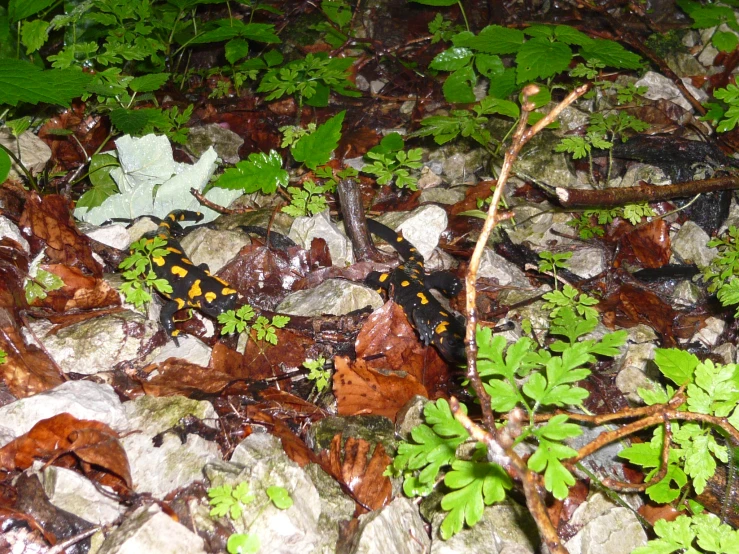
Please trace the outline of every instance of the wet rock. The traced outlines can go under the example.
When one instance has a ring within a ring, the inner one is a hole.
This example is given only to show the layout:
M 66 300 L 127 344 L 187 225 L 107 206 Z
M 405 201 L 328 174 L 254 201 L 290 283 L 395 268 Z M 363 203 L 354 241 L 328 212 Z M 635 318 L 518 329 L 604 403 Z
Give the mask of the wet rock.
M 326 211 L 311 217 L 300 217 L 296 218 L 289 232 L 289 237 L 304 248 L 309 249 L 313 238 L 323 238 L 327 244 L 333 264 L 342 267 L 353 263 L 353 251 L 351 241 L 339 230 L 338 226 L 331 221 L 329 213 Z
M 235 164 L 240 161 L 239 150 L 244 141 L 239 135 L 228 129 L 223 127 L 217 123 L 213 123 L 198 127 L 190 128 L 187 141 L 187 145 L 190 150 L 196 157 L 200 157 L 208 148 L 212 146 L 220 158 L 225 162 L 231 164 Z
M 672 239 L 672 250 L 674 257 L 681 262 L 687 264 L 695 264 L 701 267 L 709 265 L 717 255 L 717 249 L 706 246 L 710 238 L 700 226 L 691 221 L 686 221 Z
M 219 231 L 203 227 L 194 230 L 184 237 L 180 242 L 189 259 L 196 265 L 207 264 L 211 273 L 215 273 L 235 257 L 244 245 L 252 244 L 250 238 L 244 233 L 236 231 Z
M 276 311 L 290 315 L 307 316 L 319 316 L 324 314 L 343 315 L 370 306 L 373 310 L 383 306 L 383 300 L 377 292 L 363 285 L 340 279 L 328 279 L 316 287 L 291 293 L 277 306 Z
M 16 157 L 20 159 L 26 169 L 31 173 L 35 175 L 43 171 L 47 163 L 51 158 L 52 151 L 46 143 L 29 130 L 25 131 L 17 138 L 13 135 L 10 129 L 3 126 L 0 130 L 0 144 L 9 149 Z M 19 179 L 22 175 L 25 179 L 25 174 L 15 161 L 12 161 L 9 177 Z
M 419 513 L 418 508 L 411 500 L 403 497 L 398 497 L 389 504 L 381 509 L 361 516 L 354 547 L 350 550 L 350 554 L 422 554 L 429 551 L 430 541 L 425 529 L 425 524 Z

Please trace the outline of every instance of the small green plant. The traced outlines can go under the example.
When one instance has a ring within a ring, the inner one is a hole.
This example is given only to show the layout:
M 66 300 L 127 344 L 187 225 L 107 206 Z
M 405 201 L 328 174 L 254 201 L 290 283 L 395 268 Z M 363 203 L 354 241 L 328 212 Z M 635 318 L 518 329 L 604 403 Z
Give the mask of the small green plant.
M 347 70 L 355 62 L 354 58 L 331 58 L 325 53 L 310 53 L 304 58 L 291 61 L 281 67 L 269 69 L 262 79 L 257 90 L 258 92 L 267 93 L 265 100 L 269 101 L 278 99 L 287 95 L 296 97 L 299 106 L 306 104 L 316 107 L 324 107 L 328 105 L 329 92 L 333 91 L 342 95 L 355 97 L 361 94 L 354 89 L 353 83 L 348 79 Z
M 165 295 L 172 293 L 172 287 L 166 279 L 157 278 L 153 268 L 155 261 L 163 262 L 162 258 L 170 253 L 166 248 L 167 241 L 159 237 L 148 238 L 144 237 L 131 245 L 131 255 L 126 258 L 119 264 L 119 268 L 124 269 L 122 276 L 126 281 L 120 287 L 121 292 L 125 295 L 126 301 L 132 303 L 138 310 L 153 299 L 150 292 L 153 288 Z
M 444 98 L 453 103 L 471 103 L 475 101 L 474 89 L 481 74 L 490 80 L 489 94 L 498 98 L 506 98 L 524 84 L 534 81 L 551 79 L 567 70 L 574 56 L 579 56 L 587 62 L 597 60 L 606 66 L 618 69 L 638 69 L 642 63 L 640 58 L 613 41 L 593 39 L 572 27 L 561 25 L 556 26 L 535 24 L 522 30 L 493 25 L 487 26 L 476 35 L 468 30 L 445 36 L 453 46 L 437 55 L 428 67 L 432 70 L 450 72 L 443 85 Z M 429 27 L 430 33 L 441 33 L 441 22 L 435 19 Z M 511 63 L 507 65 L 502 57 L 507 57 Z
M 227 516 L 233 520 L 241 519 L 246 506 L 254 502 L 257 498 L 250 490 L 249 483 L 241 482 L 234 488 L 230 485 L 225 485 L 208 489 L 209 502 L 212 507 L 210 511 L 210 517 L 222 517 Z M 227 541 L 227 551 L 231 554 L 256 554 L 261 549 L 261 543 L 256 535 L 249 533 L 233 533 Z M 289 509 L 294 503 L 287 489 L 280 486 L 269 486 L 265 492 L 272 504 L 279 509 L 284 510 Z M 257 521 L 262 512 L 266 507 L 266 503 L 252 520 Z
M 566 152 L 571 154 L 574 159 L 588 158 L 590 167 L 590 176 L 593 183 L 597 182 L 593 170 L 592 149 L 608 150 L 609 156 L 608 168 L 605 182 L 609 183 L 612 163 L 611 149 L 615 140 L 619 138 L 625 142 L 629 131 L 640 132 L 645 130 L 649 127 L 647 123 L 622 111 L 606 115 L 598 113 L 592 115 L 585 136 L 572 136 L 563 138 L 555 148 L 555 152 Z
M 605 232 L 603 226 L 613 222 L 618 216 L 628 221 L 633 225 L 638 225 L 646 217 L 652 217 L 656 215 L 653 209 L 645 202 L 637 204 L 628 204 L 620 207 L 584 210 L 579 217 L 573 219 L 568 221 L 567 225 L 574 227 L 578 230 L 579 237 L 586 240 L 595 237 L 599 237 L 603 236 Z
M 287 190 L 291 197 L 291 202 L 289 206 L 283 207 L 281 211 L 293 217 L 298 217 L 320 213 L 328 208 L 328 203 L 324 194 L 332 187 L 325 185 L 316 184 L 312 179 L 306 179 L 303 183 L 303 188 L 295 187 L 288 187 Z
M 259 316 L 251 323 L 256 314 L 251 306 L 247 304 L 242 306 L 237 311 L 229 310 L 219 315 L 217 319 L 223 326 L 221 334 L 230 334 L 235 332 L 242 333 L 250 329 L 254 331 L 257 340 L 263 340 L 273 345 L 277 345 L 276 329 L 284 327 L 290 320 L 289 316 L 281 315 L 274 315 L 271 321 L 267 318 L 263 316 Z
M 212 507 L 210 514 L 211 517 L 222 517 L 227 515 L 232 519 L 237 519 L 241 517 L 244 507 L 253 502 L 256 498 L 254 494 L 250 492 L 249 484 L 246 482 L 240 482 L 235 489 L 230 485 L 225 485 L 208 489 L 209 502 Z
M 422 120 L 420 129 L 410 135 L 416 137 L 433 136 L 436 143 L 440 145 L 455 139 L 459 136 L 471 138 L 483 146 L 488 148 L 492 139 L 488 126 L 489 116 L 500 115 L 515 119 L 519 117 L 520 111 L 518 106 L 513 102 L 488 96 L 468 110 L 452 110 L 450 115 L 426 117 Z
M 26 300 L 30 305 L 36 300 L 42 300 L 46 298 L 49 292 L 61 289 L 65 285 L 62 279 L 55 274 L 47 271 L 40 268 L 40 263 L 44 257 L 43 253 L 37 256 L 32 262 L 29 267 L 28 274 L 24 281 L 24 288 Z
M 557 269 L 565 269 L 569 267 L 568 260 L 573 256 L 572 252 L 553 253 L 549 251 L 543 251 L 538 254 L 540 259 L 538 270 L 543 273 L 550 272 L 553 274 L 555 281 L 555 289 L 558 285 L 557 276 Z
M 561 292 L 557 290 L 546 293 L 542 297 L 546 302 L 543 306 L 544 309 L 550 311 L 550 318 L 556 318 L 559 314 L 560 310 L 564 308 L 570 308 L 583 318 L 589 320 L 597 320 L 599 316 L 598 311 L 592 307 L 598 304 L 597 299 L 585 293 L 581 293 L 576 289 L 567 283 Z
M 325 358 L 320 357 L 314 360 L 308 359 L 302 365 L 309 370 L 307 377 L 307 379 L 313 381 L 317 391 L 320 393 L 327 389 L 331 378 L 331 368 L 325 368 L 326 362 Z
M 316 123 L 312 122 L 305 127 L 302 127 L 294 125 L 280 127 L 279 130 L 283 135 L 283 139 L 281 144 L 281 148 L 290 148 L 294 147 L 298 140 L 305 136 L 313 133 L 317 127 Z
M 708 288 L 709 292 L 717 292 L 717 296 L 723 305 L 727 306 L 739 304 L 739 229 L 732 225 L 723 236 L 712 238 L 707 246 L 718 249 L 718 255 L 709 266 L 703 268 L 703 279 L 709 283 Z M 739 317 L 739 309 L 737 309 L 737 317 Z
M 588 376 L 597 356 L 614 357 L 626 340 L 625 330 L 607 334 L 600 340 L 582 338 L 599 323 L 591 307 L 595 300 L 585 295 L 577 299 L 577 291 L 553 292 L 552 302 L 556 304 L 550 333 L 567 337 L 568 341 L 555 341 L 549 349 L 538 349 L 532 338 L 524 337 L 507 346 L 504 337 L 494 336 L 489 328 L 477 329 L 478 371 L 495 413 L 507 413 L 516 408 L 522 408 L 529 420 L 515 439 L 515 444 L 525 441 L 537 446 L 528 463 L 529 469 L 543 474 L 545 488 L 557 498 L 565 498 L 576 479 L 562 462 L 578 453 L 563 441 L 582 434 L 579 424 L 569 422 L 566 414 L 552 415 L 545 423 L 537 423 L 537 415 L 567 406 L 580 406 L 589 393 L 575 384 Z M 404 475 L 403 491 L 409 496 L 426 496 L 440 483 L 439 473 L 445 471 L 443 482 L 448 490 L 441 502 L 442 509 L 449 512 L 441 525 L 441 536 L 446 539 L 460 531 L 465 524 L 473 525 L 481 518 L 485 506 L 502 500 L 512 485 L 510 477 L 501 467 L 488 461 L 486 447 L 478 442 L 471 454 L 463 459 L 458 456 L 458 447 L 470 438 L 468 432 L 454 417 L 447 402 L 443 399 L 426 405 L 424 412 L 426 423 L 413 428 L 410 440 L 400 443 L 397 456 L 386 473 Z M 575 307 L 581 307 L 583 312 L 577 313 Z
M 4 350 L 0 349 L 0 364 L 5 364 L 7 361 L 7 354 Z
M 406 151 L 402 150 L 391 152 L 375 152 L 371 151 L 367 152 L 366 157 L 374 161 L 370 164 L 363 167 L 362 171 L 376 176 L 378 184 L 388 184 L 394 181 L 397 188 L 407 188 L 414 191 L 417 190 L 417 180 L 410 176 L 410 170 L 415 169 L 419 169 L 422 165 L 421 159 L 422 153 L 422 148 L 417 148 Z
M 637 392 L 647 405 L 665 404 L 676 395 L 676 387 L 685 386 L 685 402 L 679 409 L 725 419 L 734 427 L 739 429 L 739 366 L 735 364 L 715 364 L 710 360 L 701 361 L 691 353 L 677 349 L 656 349 L 654 362 L 661 373 L 676 386 L 649 390 L 640 388 Z M 647 494 L 655 503 L 667 503 L 675 501 L 689 482 L 696 494 L 701 494 L 705 489 L 707 481 L 714 475 L 717 460 L 725 464 L 729 461 L 730 450 L 719 438 L 724 432 L 714 425 L 699 421 L 671 421 L 668 464 L 664 477 L 646 489 Z M 661 425 L 655 428 L 651 441 L 633 445 L 621 451 L 620 456 L 645 469 L 647 483 L 661 469 L 665 427 Z
M 654 524 L 654 530 L 658 538 L 650 541 L 645 545 L 634 550 L 631 554 L 668 554 L 673 552 L 706 553 L 725 554 L 733 552 L 739 552 L 739 531 L 734 529 L 729 525 L 721 522 L 719 518 L 712 514 L 699 514 L 691 517 L 682 515 L 673 521 L 659 520 Z

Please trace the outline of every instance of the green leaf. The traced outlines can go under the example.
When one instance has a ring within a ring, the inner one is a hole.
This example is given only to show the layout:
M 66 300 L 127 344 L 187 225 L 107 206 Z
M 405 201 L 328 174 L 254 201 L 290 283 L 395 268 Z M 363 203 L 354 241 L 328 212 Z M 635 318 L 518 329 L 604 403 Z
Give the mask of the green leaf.
M 9 174 L 10 170 L 12 166 L 12 162 L 10 157 L 4 149 L 0 149 L 0 183 L 4 182 L 7 178 Z
M 0 105 L 5 104 L 15 106 L 20 102 L 36 104 L 43 102 L 68 107 L 72 99 L 79 97 L 85 92 L 85 86 L 92 80 L 91 76 L 76 69 L 64 70 L 57 69 L 43 70 L 25 61 L 8 59 L 0 59 Z
M 233 533 L 235 534 L 230 535 L 227 542 L 227 550 L 229 554 L 257 554 L 261 548 L 261 543 L 259 538 L 253 534 Z
M 23 22 L 21 29 L 21 36 L 23 45 L 26 47 L 26 53 L 27 55 L 37 51 L 43 46 L 48 38 L 48 33 L 49 23 L 40 19 L 29 22 Z
M 699 363 L 698 357 L 686 351 L 674 348 L 668 349 L 658 348 L 655 352 L 654 360 L 659 369 L 666 377 L 670 379 L 679 386 L 687 383 L 692 380 L 694 371 Z
M 482 54 L 477 54 L 475 57 L 475 67 L 479 73 L 486 77 L 491 78 L 503 74 L 505 70 L 505 67 L 500 57 L 496 55 Z
M 280 51 L 276 50 L 269 50 L 262 55 L 262 58 L 268 67 L 273 67 L 279 65 L 284 61 L 284 57 Z
M 243 160 L 237 163 L 235 168 L 227 169 L 216 182 L 216 186 L 227 189 L 242 189 L 248 193 L 260 191 L 264 194 L 272 194 L 277 190 L 277 186 L 287 186 L 289 179 L 289 173 L 282 168 L 282 157 L 272 149 L 269 154 L 261 153 L 251 153 L 247 160 Z
M 473 88 L 477 82 L 477 76 L 474 70 L 471 66 L 467 66 L 455 71 L 448 76 L 443 85 L 443 90 L 445 98 L 451 103 L 470 103 L 475 101 L 475 97 Z
M 272 486 L 267 488 L 266 493 L 276 507 L 282 510 L 285 510 L 289 508 L 293 505 L 293 500 L 286 488 L 279 486 Z
M 597 39 L 583 46 L 580 52 L 581 56 L 588 61 L 595 60 L 599 60 L 608 66 L 620 69 L 638 69 L 642 66 L 642 61 L 640 57 L 622 47 L 619 43 L 604 39 Z
M 238 61 L 247 56 L 249 51 L 249 45 L 247 41 L 241 38 L 235 38 L 226 43 L 225 48 L 225 56 L 229 64 L 233 65 Z
M 504 500 L 506 490 L 510 490 L 512 486 L 511 479 L 499 465 L 491 463 L 456 460 L 452 464 L 452 470 L 446 474 L 444 481 L 445 485 L 454 491 L 444 495 L 441 504 L 442 509 L 450 512 L 442 523 L 440 531 L 443 539 L 448 539 L 462 529 L 465 523 L 469 526 L 473 526 L 482 518 L 484 506 Z
M 473 52 L 467 48 L 457 47 L 453 47 L 442 52 L 435 57 L 429 65 L 431 69 L 443 71 L 455 71 L 469 64 L 473 56 Z
M 335 150 L 341 137 L 341 129 L 346 111 L 342 111 L 328 120 L 324 124 L 319 126 L 314 133 L 301 137 L 291 150 L 292 154 L 296 161 L 303 162 L 311 169 L 316 169 L 317 166 L 325 164 L 330 160 L 332 152 Z
M 522 83 L 542 78 L 547 78 L 563 71 L 568 67 L 572 57 L 572 52 L 566 44 L 558 42 L 552 42 L 543 38 L 533 38 L 521 46 L 516 57 L 517 69 L 517 83 Z
M 721 52 L 729 53 L 735 50 L 739 42 L 737 35 L 731 32 L 716 31 L 712 36 L 711 41 L 714 47 Z
M 9 15 L 11 24 L 34 15 L 52 5 L 56 0 L 10 0 L 7 5 Z
M 168 73 L 151 73 L 153 74 L 148 74 L 138 77 L 136 77 L 130 81 L 129 86 L 133 91 L 141 93 L 148 92 L 152 92 L 158 90 L 168 81 L 170 74 Z
M 336 24 L 339 28 L 343 28 L 346 24 L 350 22 L 352 17 L 352 12 L 349 6 L 344 1 L 340 0 L 336 1 L 324 0 L 321 3 L 321 9 L 329 20 Z
M 560 460 L 569 458 L 576 455 L 577 451 L 565 445 L 542 438 L 539 441 L 539 446 L 532 456 L 528 459 L 528 467 L 534 471 L 541 473 L 544 472 L 545 488 L 552 493 L 554 497 L 561 500 L 567 497 L 568 493 L 568 487 L 575 484 L 575 478 L 564 466 Z
M 502 75 L 496 75 L 494 79 L 491 80 L 489 85 L 488 94 L 496 98 L 504 99 L 509 97 L 517 89 L 516 78 L 516 67 L 506 68 Z
M 524 43 L 525 37 L 524 33 L 520 30 L 503 27 L 496 25 L 491 25 L 486 27 L 476 36 L 469 32 L 460 33 L 454 37 L 452 41 L 455 46 L 467 47 L 477 51 L 489 54 L 512 54 L 517 52 Z
M 120 131 L 124 134 L 137 135 L 141 134 L 144 129 L 160 112 L 155 108 L 145 108 L 137 110 L 133 110 L 118 108 L 110 112 L 110 119 L 112 124 Z
M 274 31 L 274 25 L 270 24 L 254 23 L 248 23 L 241 28 L 240 36 L 250 40 L 270 44 L 280 43 L 281 41 Z

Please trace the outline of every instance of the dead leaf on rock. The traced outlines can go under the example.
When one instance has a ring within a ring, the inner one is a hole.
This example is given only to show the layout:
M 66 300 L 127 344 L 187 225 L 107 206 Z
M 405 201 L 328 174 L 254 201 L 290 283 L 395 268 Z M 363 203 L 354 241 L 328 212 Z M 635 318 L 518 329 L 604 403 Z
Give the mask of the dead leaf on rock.
M 339 414 L 343 416 L 365 414 L 382 415 L 394 421 L 399 410 L 415 395 L 429 396 L 426 388 L 412 376 L 404 372 L 394 372 L 369 368 L 364 360 L 360 359 L 351 362 L 348 357 L 337 357 L 335 359 L 335 366 L 336 370 L 333 379 L 333 388 L 337 401 Z
M 146 394 L 160 397 L 165 396 L 183 395 L 189 397 L 200 394 L 218 394 L 238 378 L 228 373 L 217 371 L 177 358 L 170 358 L 162 362 L 145 367 L 141 372 L 148 374 L 157 371 L 156 375 L 141 383 Z
M 46 463 L 52 461 L 57 465 L 73 465 L 74 458 L 81 462 L 87 474 L 93 465 L 117 477 L 131 490 L 133 486 L 129 465 L 125 451 L 118 440 L 118 434 L 106 425 L 98 421 L 80 420 L 68 413 L 63 413 L 38 422 L 25 434 L 15 439 L 0 449 L 0 466 L 11 469 L 26 470 L 36 459 Z
M 9 324 L 0 328 L 0 346 L 7 354 L 7 360 L 5 364 L 0 365 L 0 374 L 4 383 L 16 398 L 22 398 L 34 395 L 59 385 L 63 382 L 59 368 L 45 352 L 33 344 L 26 344 L 16 328 Z
M 262 410 L 255 406 L 247 406 L 247 417 L 249 421 L 265 425 L 271 434 L 280 439 L 284 450 L 288 457 L 302 467 L 304 467 L 309 463 L 320 463 L 319 457 L 280 419 Z
M 389 477 L 382 475 L 392 460 L 386 453 L 382 444 L 378 442 L 371 457 L 369 455 L 371 444 L 364 439 L 351 437 L 347 438 L 342 452 L 341 443 L 343 437 L 339 434 L 333 437 L 329 451 L 320 452 L 321 466 L 330 468 L 328 472 L 345 485 L 362 505 L 372 510 L 376 510 L 386 505 L 392 497 L 392 485 Z M 361 514 L 367 510 L 358 508 Z
M 89 239 L 76 228 L 72 219 L 68 201 L 59 195 L 48 195 L 40 198 L 37 194 L 29 195 L 18 226 L 23 230 L 29 230 L 33 237 L 28 241 L 32 243 L 32 250 L 37 251 L 46 246 L 45 253 L 53 263 L 58 263 L 82 269 L 97 277 L 102 277 L 102 268 L 93 258 Z
M 623 238 L 622 243 L 623 247 L 619 252 L 619 261 L 635 262 L 646 268 L 659 268 L 669 263 L 671 252 L 671 243 L 669 235 L 669 227 L 663 218 L 656 219 L 629 232 Z M 626 222 L 620 223 L 627 226 Z
M 60 277 L 65 284 L 61 289 L 54 291 L 49 291 L 45 299 L 34 302 L 34 306 L 41 306 L 50 308 L 58 312 L 64 312 L 76 309 L 95 309 L 110 306 L 120 305 L 120 298 L 117 292 L 103 279 L 86 275 L 76 268 L 59 264 L 43 265 L 43 269 Z
M 401 307 L 394 302 L 388 301 L 385 305 L 373 312 L 363 326 L 356 340 L 355 349 L 357 358 L 369 359 L 365 362 L 369 368 L 403 371 L 409 374 L 425 387 L 431 398 L 437 398 L 446 387 L 451 377 L 449 366 L 442 358 L 433 346 L 424 346 L 420 341 L 416 332 L 409 322 Z

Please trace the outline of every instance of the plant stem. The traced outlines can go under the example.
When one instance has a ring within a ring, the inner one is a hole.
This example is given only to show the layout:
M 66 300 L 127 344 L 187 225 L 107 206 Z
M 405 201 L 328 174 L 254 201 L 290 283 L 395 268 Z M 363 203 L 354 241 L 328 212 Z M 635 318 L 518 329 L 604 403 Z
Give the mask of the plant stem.
M 469 33 L 470 29 L 470 28 L 468 20 L 461 0 L 458 0 L 458 5 L 466 27 L 466 29 Z

